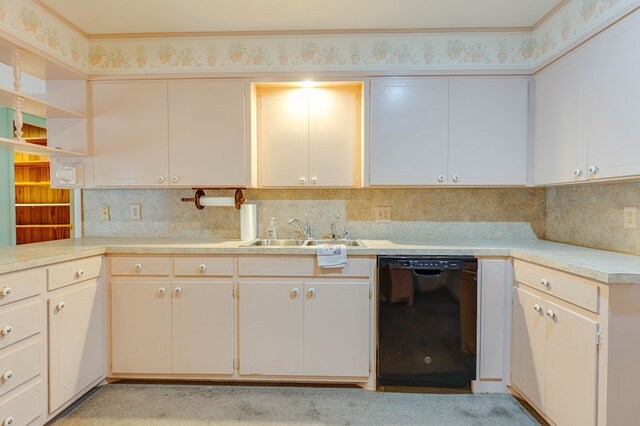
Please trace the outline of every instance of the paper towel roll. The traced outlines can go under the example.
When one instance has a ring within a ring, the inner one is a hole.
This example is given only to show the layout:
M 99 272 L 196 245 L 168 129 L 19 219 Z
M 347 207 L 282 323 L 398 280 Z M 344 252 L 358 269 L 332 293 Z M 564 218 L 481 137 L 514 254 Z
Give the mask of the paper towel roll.
M 212 197 L 214 196 L 209 197 L 205 196 L 200 198 L 200 204 L 203 206 L 226 206 L 235 207 L 235 197 Z
M 256 204 L 246 203 L 241 206 L 240 210 L 241 220 L 241 240 L 246 241 L 252 240 L 257 238 L 257 208 Z

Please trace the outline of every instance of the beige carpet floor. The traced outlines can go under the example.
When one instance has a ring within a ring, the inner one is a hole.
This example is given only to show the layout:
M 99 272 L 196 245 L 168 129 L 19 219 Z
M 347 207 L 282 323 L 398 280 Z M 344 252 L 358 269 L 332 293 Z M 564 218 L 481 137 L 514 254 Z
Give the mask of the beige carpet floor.
M 356 388 L 198 385 L 190 384 L 120 384 L 116 383 L 98 389 L 70 409 L 54 422 L 55 426 L 116 425 L 302 425 L 405 425 L 488 426 L 539 425 L 512 396 L 505 394 L 438 394 L 371 392 Z

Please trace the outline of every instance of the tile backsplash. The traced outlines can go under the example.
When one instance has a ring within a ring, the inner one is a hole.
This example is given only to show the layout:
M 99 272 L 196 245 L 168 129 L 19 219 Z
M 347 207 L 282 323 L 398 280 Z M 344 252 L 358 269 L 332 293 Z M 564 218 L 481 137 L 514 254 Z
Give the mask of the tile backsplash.
M 265 237 L 270 217 L 275 217 L 280 238 L 299 237 L 298 227 L 286 225 L 290 218 L 304 219 L 305 213 L 309 215 L 313 236 L 318 237 L 330 234 L 332 221 L 336 223 L 338 232 L 343 232 L 342 222 L 336 219 L 339 213 L 345 220 L 349 238 L 392 239 L 408 240 L 452 238 L 545 238 L 546 190 L 537 188 L 475 189 L 449 189 L 254 189 L 245 191 L 246 199 L 257 204 L 258 236 Z M 179 201 L 183 197 L 194 197 L 191 189 L 83 189 L 83 220 L 85 236 L 198 237 L 217 239 L 240 239 L 240 214 L 233 207 L 208 207 L 198 211 L 193 204 Z M 377 206 L 391 206 L 391 223 L 375 223 L 373 210 Z M 130 219 L 130 204 L 141 204 L 142 220 L 136 221 Z M 110 206 L 111 221 L 100 221 L 101 206 Z M 206 195 L 231 196 L 233 191 L 207 191 Z
M 640 207 L 640 182 L 623 182 L 619 183 L 592 183 L 562 187 L 552 187 L 547 189 L 547 227 L 546 231 L 547 239 L 555 241 L 601 249 L 635 254 L 640 255 L 640 229 L 627 229 L 623 227 L 624 220 L 623 211 L 624 207 Z

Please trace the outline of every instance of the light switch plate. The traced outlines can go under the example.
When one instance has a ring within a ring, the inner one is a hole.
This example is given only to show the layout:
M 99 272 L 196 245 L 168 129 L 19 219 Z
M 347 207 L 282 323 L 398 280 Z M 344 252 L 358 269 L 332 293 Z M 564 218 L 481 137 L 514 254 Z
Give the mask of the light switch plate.
M 634 207 L 624 207 L 624 228 L 631 229 L 638 229 L 638 208 Z
M 131 204 L 130 207 L 131 216 L 131 220 L 141 220 L 141 205 L 139 204 Z
M 110 219 L 110 213 L 109 208 L 108 206 L 104 206 L 102 207 L 101 208 L 101 220 L 104 221 L 109 221 Z
M 375 222 L 378 223 L 387 223 L 391 222 L 391 207 L 389 206 L 378 206 L 374 208 Z

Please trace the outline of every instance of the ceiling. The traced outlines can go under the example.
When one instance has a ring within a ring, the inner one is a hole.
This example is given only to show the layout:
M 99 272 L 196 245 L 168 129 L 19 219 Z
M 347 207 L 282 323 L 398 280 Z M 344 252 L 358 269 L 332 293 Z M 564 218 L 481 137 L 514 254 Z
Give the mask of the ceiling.
M 108 0 L 36 0 L 87 34 L 94 35 L 98 34 L 186 32 L 303 31 L 386 30 L 532 27 L 560 4 L 565 4 L 565 0 L 329 0 Z

